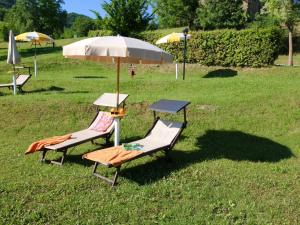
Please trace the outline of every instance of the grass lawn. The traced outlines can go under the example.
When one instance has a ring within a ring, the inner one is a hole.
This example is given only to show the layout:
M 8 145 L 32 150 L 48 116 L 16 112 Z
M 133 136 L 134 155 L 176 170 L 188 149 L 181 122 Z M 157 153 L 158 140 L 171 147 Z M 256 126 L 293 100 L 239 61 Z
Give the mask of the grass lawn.
M 32 78 L 24 88 L 25 94 L 14 96 L 6 89 L 0 89 L 0 224 L 182 224 L 300 224 L 300 87 L 300 67 L 289 68 L 277 66 L 259 69 L 237 68 L 202 67 L 198 65 L 188 65 L 186 81 L 175 81 L 174 66 L 137 66 L 137 75 L 133 79 L 128 75 L 127 66 L 122 66 L 121 87 L 122 92 L 130 94 L 127 104 L 128 116 L 121 122 L 122 131 L 121 138 L 123 142 L 142 137 L 150 127 L 153 119 L 151 112 L 146 109 L 148 105 L 162 98 L 188 100 L 192 102 L 188 110 L 189 123 L 180 140 L 171 153 L 172 162 L 168 162 L 159 154 L 155 157 L 146 157 L 126 164 L 119 179 L 119 185 L 113 189 L 92 175 L 92 164 L 81 159 L 82 154 L 96 148 L 90 142 L 70 151 L 63 167 L 39 163 L 39 153 L 25 156 L 24 153 L 30 143 L 42 138 L 63 134 L 82 129 L 88 126 L 95 113 L 92 102 L 104 92 L 113 92 L 115 88 L 115 66 L 66 59 L 62 57 L 61 48 L 48 48 L 39 50 L 38 62 L 39 68 L 38 79 Z M 0 44 L 0 83 L 9 82 L 12 77 L 6 72 L 12 68 L 5 63 L 7 49 L 5 44 Z M 21 44 L 22 63 L 32 65 L 33 51 L 28 48 L 29 44 Z M 58 41 L 58 46 L 75 40 Z M 294 64 L 300 64 L 300 58 L 297 54 Z M 112 174 L 113 170 L 103 169 L 107 175 Z M 54 159 L 59 156 L 52 152 L 49 157 Z M 161 117 L 169 118 L 168 114 Z M 278 59 L 284 61 L 286 57 Z

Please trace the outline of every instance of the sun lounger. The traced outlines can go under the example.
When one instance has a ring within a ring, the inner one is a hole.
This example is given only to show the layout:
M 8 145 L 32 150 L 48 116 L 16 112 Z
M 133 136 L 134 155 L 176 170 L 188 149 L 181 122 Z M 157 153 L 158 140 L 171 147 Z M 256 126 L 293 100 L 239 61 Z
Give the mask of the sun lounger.
M 16 79 L 16 85 L 20 92 L 23 92 L 22 88 L 25 84 L 31 77 L 31 75 L 18 75 Z M 13 83 L 9 83 L 5 84 L 0 84 L 0 88 L 6 88 L 13 89 Z
M 191 103 L 184 101 L 165 100 L 161 100 L 150 106 L 150 110 L 153 110 L 154 114 L 156 118 L 154 123 L 152 127 L 143 139 L 137 140 L 122 146 L 113 147 L 88 153 L 82 156 L 83 158 L 94 162 L 93 175 L 107 182 L 113 186 L 116 184 L 117 178 L 121 167 L 123 163 L 127 162 L 146 156 L 151 155 L 159 151 L 164 151 L 167 155 L 172 149 L 178 140 L 181 133 L 186 126 L 187 123 L 186 118 L 186 107 Z M 174 114 L 182 110 L 184 111 L 184 122 L 178 122 L 162 120 L 158 117 L 156 117 L 156 112 L 174 113 Z M 108 178 L 103 176 L 96 172 L 99 165 L 117 168 L 113 179 Z M 138 146 L 136 150 L 135 149 L 127 151 L 124 146 Z
M 55 160 L 50 161 L 51 163 L 59 165 L 63 165 L 64 159 L 67 153 L 68 149 L 79 145 L 90 141 L 94 144 L 94 140 L 101 138 L 105 138 L 107 144 L 114 131 L 114 127 L 112 122 L 108 129 L 103 132 L 98 131 L 94 130 L 95 125 L 98 123 L 101 118 L 102 111 L 99 111 L 99 107 L 97 110 L 97 114 L 92 122 L 88 128 L 80 131 L 75 132 L 71 134 L 71 138 L 61 143 L 44 147 L 41 151 L 42 151 L 42 155 L 41 160 L 42 162 L 46 161 L 45 157 L 47 152 L 53 150 L 59 152 L 63 154 L 60 160 L 61 161 L 53 161 Z M 105 100 L 107 101 L 103 102 L 98 102 L 100 101 L 93 103 L 98 107 L 103 106 L 107 107 L 107 105 L 102 105 L 110 101 L 114 102 L 115 97 L 117 96 L 114 94 L 108 93 L 104 93 L 99 99 L 104 96 L 106 96 Z M 124 94 L 122 94 L 122 99 L 120 99 L 119 105 L 123 104 L 124 106 L 125 104 L 125 100 L 127 99 L 128 95 Z
M 22 92 L 23 92 L 22 88 L 31 77 L 31 67 L 21 66 L 17 66 L 15 67 L 17 75 L 16 76 L 16 85 L 19 91 Z M 5 84 L 0 84 L 0 88 L 4 88 L 13 89 L 13 82 Z M 20 73 L 21 72 L 19 71 L 24 69 L 28 69 L 28 74 L 25 75 Z

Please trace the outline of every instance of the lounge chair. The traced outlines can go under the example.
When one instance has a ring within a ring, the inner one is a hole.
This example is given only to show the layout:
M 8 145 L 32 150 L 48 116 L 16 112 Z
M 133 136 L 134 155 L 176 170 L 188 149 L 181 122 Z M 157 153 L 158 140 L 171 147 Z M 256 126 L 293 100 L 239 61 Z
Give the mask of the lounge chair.
M 97 113 L 94 119 L 88 128 L 80 131 L 75 132 L 71 134 L 71 138 L 61 143 L 44 147 L 42 150 L 42 154 L 41 161 L 44 162 L 46 161 L 45 157 L 47 152 L 53 150 L 59 152 L 63 154 L 59 162 L 54 160 L 50 161 L 52 164 L 63 165 L 64 160 L 66 156 L 68 149 L 90 141 L 94 144 L 94 140 L 101 138 L 105 138 L 107 144 L 114 131 L 113 122 L 110 126 L 105 132 L 95 131 L 93 128 L 99 121 L 101 119 L 102 111 L 99 111 L 99 108 L 97 108 Z M 99 100 L 93 103 L 98 107 L 103 106 L 106 107 L 109 102 L 115 102 L 116 96 L 117 95 L 109 93 L 105 93 L 97 99 Z M 122 98 L 120 98 L 119 105 L 125 105 L 125 101 L 129 95 L 121 94 Z M 99 101 L 100 98 L 103 101 Z
M 31 75 L 18 75 L 16 79 L 16 85 L 19 91 L 22 92 L 24 91 L 22 89 L 25 84 L 31 77 Z M 0 88 L 6 88 L 13 89 L 13 83 L 9 83 L 5 84 L 0 84 Z
M 159 151 L 164 151 L 167 155 L 172 149 L 178 140 L 181 133 L 186 126 L 187 122 L 186 117 L 186 107 L 191 103 L 186 101 L 161 100 L 150 106 L 150 110 L 153 110 L 155 118 L 154 123 L 152 127 L 148 132 L 143 139 L 137 140 L 130 143 L 126 144 L 128 146 L 138 146 L 139 149 L 131 151 L 133 149 L 127 151 L 123 148 L 126 145 L 121 146 L 113 147 L 88 153 L 82 156 L 83 158 L 94 162 L 93 175 L 107 182 L 113 186 L 115 185 L 121 168 L 122 164 L 145 156 L 151 155 Z M 184 111 L 184 122 L 177 122 L 162 120 L 158 117 L 156 117 L 156 112 L 173 113 L 174 114 L 182 110 Z M 97 167 L 100 165 L 110 168 L 113 167 L 117 169 L 112 180 L 101 175 L 97 171 Z
M 19 91 L 22 92 L 23 92 L 22 88 L 31 77 L 31 67 L 21 66 L 17 66 L 15 67 L 17 76 L 16 79 L 16 85 Z M 4 88 L 13 89 L 13 83 L 9 83 L 5 84 L 0 84 L 0 88 Z M 20 73 L 21 72 L 19 71 L 24 69 L 28 70 L 28 74 L 25 75 Z

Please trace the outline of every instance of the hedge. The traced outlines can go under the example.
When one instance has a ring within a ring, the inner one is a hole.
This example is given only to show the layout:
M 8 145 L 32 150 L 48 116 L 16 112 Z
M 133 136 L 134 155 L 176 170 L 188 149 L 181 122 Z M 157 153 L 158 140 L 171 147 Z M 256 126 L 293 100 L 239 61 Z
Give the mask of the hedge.
M 9 32 L 8 25 L 5 23 L 0 21 L 0 40 L 8 41 Z
M 266 29 L 249 29 L 237 31 L 238 30 L 222 30 L 189 32 L 193 36 L 188 42 L 187 61 L 190 63 L 197 63 L 209 66 L 221 66 L 260 67 L 270 65 L 272 65 L 277 58 L 281 47 L 283 36 L 282 30 L 275 28 L 268 28 Z M 144 40 L 153 44 L 160 38 L 177 30 L 168 29 L 164 30 L 147 31 L 135 34 L 135 37 Z M 182 63 L 183 59 L 183 42 L 179 43 L 173 43 L 163 44 L 158 47 L 160 47 L 174 56 L 175 59 Z M 89 37 L 100 36 L 113 35 L 113 31 L 101 30 L 99 31 L 89 31 Z
M 90 30 L 88 34 L 88 37 L 97 37 L 106 36 L 110 36 L 114 35 L 114 32 L 110 30 Z
M 197 63 L 209 66 L 236 66 L 259 67 L 268 65 L 272 65 L 278 56 L 282 38 L 282 30 L 275 28 L 270 28 L 268 29 L 250 29 L 238 31 L 234 30 L 220 30 L 204 32 L 199 31 L 197 32 L 189 32 L 193 36 L 188 42 L 187 60 L 191 63 Z M 179 43 L 165 44 L 159 46 L 173 55 L 180 63 L 183 59 L 183 42 Z M 167 34 L 162 31 L 149 31 L 140 33 L 140 38 L 151 43 L 155 43 L 158 39 Z

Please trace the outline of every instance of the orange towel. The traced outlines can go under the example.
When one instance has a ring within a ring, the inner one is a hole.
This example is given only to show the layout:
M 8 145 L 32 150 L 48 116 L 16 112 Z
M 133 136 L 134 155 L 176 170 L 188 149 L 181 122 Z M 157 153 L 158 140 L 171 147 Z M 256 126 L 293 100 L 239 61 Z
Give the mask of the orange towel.
M 130 151 L 124 150 L 121 146 L 117 146 L 117 147 L 106 148 L 106 149 L 101 150 L 88 153 L 83 156 L 83 158 L 98 162 L 105 164 L 111 164 L 116 167 L 116 166 L 120 166 L 123 163 L 133 158 L 142 153 L 144 152 L 140 151 Z
M 71 134 L 66 134 L 68 135 L 61 136 L 57 136 L 41 140 L 35 142 L 30 145 L 25 153 L 26 154 L 34 153 L 35 152 L 40 150 L 44 148 L 45 146 L 58 144 L 64 142 L 66 140 L 71 138 Z

